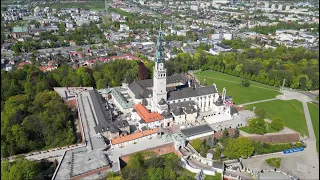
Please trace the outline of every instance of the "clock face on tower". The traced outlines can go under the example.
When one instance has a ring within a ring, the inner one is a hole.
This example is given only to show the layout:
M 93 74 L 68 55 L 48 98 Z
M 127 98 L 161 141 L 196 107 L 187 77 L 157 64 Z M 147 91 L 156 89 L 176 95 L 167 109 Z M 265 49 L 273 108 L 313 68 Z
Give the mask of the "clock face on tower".
M 163 63 L 159 63 L 159 69 L 163 69 Z

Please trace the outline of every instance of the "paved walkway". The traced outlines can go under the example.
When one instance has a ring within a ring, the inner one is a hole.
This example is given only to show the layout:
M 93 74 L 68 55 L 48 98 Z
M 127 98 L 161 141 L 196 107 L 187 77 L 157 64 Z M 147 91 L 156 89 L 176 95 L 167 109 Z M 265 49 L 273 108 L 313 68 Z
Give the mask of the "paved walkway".
M 265 162 L 266 159 L 278 157 L 282 158 L 282 164 L 280 168 L 281 171 L 286 172 L 302 179 L 319 179 L 319 159 L 318 154 L 316 150 L 316 141 L 313 127 L 311 119 L 308 108 L 307 103 L 308 102 L 312 101 L 312 99 L 304 94 L 303 93 L 290 91 L 282 90 L 283 95 L 276 96 L 277 98 L 243 104 L 244 105 L 252 104 L 262 102 L 269 101 L 277 99 L 286 100 L 290 100 L 294 99 L 298 100 L 302 103 L 309 134 L 309 138 L 306 140 L 307 146 L 304 151 L 290 154 L 277 153 L 273 154 L 268 154 L 260 156 L 256 156 L 248 159 L 244 159 L 243 162 L 244 166 L 254 171 L 261 171 L 262 169 L 266 169 L 270 168 Z
M 264 102 L 276 100 L 279 98 L 270 98 L 272 99 L 267 99 L 263 100 L 250 102 L 248 103 L 241 104 L 238 106 L 243 106 L 253 104 Z
M 307 124 L 308 132 L 309 132 L 309 136 L 310 138 L 315 140 L 315 135 L 311 119 L 308 108 L 307 102 L 302 102 L 304 112 Z

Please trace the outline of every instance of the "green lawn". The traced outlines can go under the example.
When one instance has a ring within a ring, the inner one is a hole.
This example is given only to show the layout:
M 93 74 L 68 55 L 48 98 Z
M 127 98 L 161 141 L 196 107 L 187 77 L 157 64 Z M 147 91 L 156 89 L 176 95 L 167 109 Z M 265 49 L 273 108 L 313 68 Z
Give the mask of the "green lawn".
M 206 70 L 208 71 L 204 71 L 195 73 L 195 74 L 201 82 L 205 81 L 208 85 L 212 85 L 214 83 L 216 84 L 218 89 L 219 93 L 222 93 L 222 90 L 225 86 L 227 96 L 231 95 L 233 98 L 234 103 L 239 104 L 247 103 L 249 102 L 267 99 L 274 98 L 278 95 L 282 93 L 278 92 L 279 88 L 262 84 L 256 82 L 250 81 L 251 84 L 250 87 L 243 87 L 240 85 L 241 79 L 238 77 L 233 76 L 226 74 L 225 74 L 218 72 L 212 71 Z
M 273 117 L 277 117 L 281 118 L 284 122 L 285 126 L 299 132 L 301 136 L 308 135 L 308 133 L 305 116 L 304 114 L 303 107 L 301 102 L 297 100 L 291 100 L 287 101 L 279 100 L 275 100 L 271 101 L 248 105 L 245 108 L 249 110 L 253 110 L 253 107 L 259 108 L 263 108 L 266 112 L 266 116 L 267 118 L 272 120 Z
M 280 168 L 281 164 L 281 158 L 269 158 L 271 159 L 267 159 L 266 162 L 269 166 L 277 168 Z
M 190 178 L 188 179 L 194 179 L 194 178 L 196 175 L 196 173 L 193 173 L 188 170 L 184 168 L 183 168 L 181 172 L 181 175 L 186 175 L 186 176 Z
M 222 174 L 220 173 L 216 173 L 216 175 L 215 176 L 205 175 L 205 176 L 204 180 L 221 180 L 221 178 Z
M 248 126 L 244 126 L 244 127 L 239 128 L 240 130 L 245 132 L 249 134 L 251 134 L 249 130 L 249 127 Z M 267 129 L 267 133 L 271 133 L 278 132 L 280 131 L 275 130 L 271 128 L 270 129 L 270 124 Z M 268 122 L 267 124 L 269 124 Z
M 319 106 L 315 104 L 311 103 L 308 103 L 308 107 L 312 122 L 314 131 L 316 137 L 317 143 L 317 150 L 318 152 L 319 142 Z

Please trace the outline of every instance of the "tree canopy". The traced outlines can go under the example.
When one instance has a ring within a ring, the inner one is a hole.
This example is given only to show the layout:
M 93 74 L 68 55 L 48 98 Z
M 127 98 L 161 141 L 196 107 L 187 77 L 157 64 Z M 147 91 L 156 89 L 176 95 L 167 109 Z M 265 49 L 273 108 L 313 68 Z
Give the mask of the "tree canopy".
M 223 153 L 226 157 L 234 159 L 237 158 L 241 157 L 244 158 L 250 157 L 253 153 L 254 152 L 254 148 L 251 140 L 245 137 L 239 137 L 235 139 L 229 138 L 226 146 L 224 149 Z
M 186 52 L 178 53 L 176 57 L 166 62 L 167 74 L 171 75 L 175 73 L 187 72 L 189 70 L 212 70 L 217 71 L 242 78 L 273 86 L 280 87 L 284 79 L 286 79 L 284 86 L 296 89 L 309 90 L 314 90 L 319 89 L 319 52 L 315 51 L 307 50 L 302 47 L 294 48 L 281 46 L 273 50 L 270 48 L 267 49 L 263 48 L 245 48 L 238 52 L 231 52 L 221 53 L 218 55 L 212 55 L 204 51 L 200 47 L 192 56 Z
M 248 121 L 248 123 L 249 131 L 254 134 L 265 134 L 267 132 L 266 128 L 266 124 L 263 118 L 253 118 Z
M 157 156 L 156 154 L 152 153 L 147 156 L 150 158 L 146 159 L 145 153 L 139 152 L 131 156 L 130 156 L 126 167 L 123 168 L 122 173 L 122 178 L 131 180 L 140 179 L 145 179 L 164 180 L 162 179 L 169 180 L 173 180 L 181 178 L 186 179 L 193 178 L 195 177 L 189 177 L 183 174 L 182 168 L 179 165 L 180 161 L 179 157 L 174 154 L 169 154 L 162 156 Z
M 284 123 L 282 119 L 277 117 L 275 117 L 271 120 L 273 121 L 270 123 L 271 128 L 276 130 L 279 131 L 283 129 L 284 127 Z
M 10 180 L 50 180 L 54 171 L 55 168 L 53 164 L 45 160 L 43 160 L 39 162 L 35 161 L 31 161 L 23 158 L 19 158 L 12 162 L 7 161 L 9 160 L 5 160 L 1 162 L 1 179 Z
M 266 116 L 266 111 L 264 109 L 260 108 L 259 109 L 255 109 L 255 111 L 254 112 L 257 117 L 260 118 L 264 119 Z

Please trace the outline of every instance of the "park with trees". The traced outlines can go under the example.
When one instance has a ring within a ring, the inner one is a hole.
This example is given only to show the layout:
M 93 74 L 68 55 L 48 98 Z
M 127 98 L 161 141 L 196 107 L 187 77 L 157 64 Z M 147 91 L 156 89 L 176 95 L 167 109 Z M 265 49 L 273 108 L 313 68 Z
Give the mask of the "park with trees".
M 129 180 L 144 179 L 149 180 L 147 179 L 160 180 L 177 180 L 194 179 L 195 174 L 192 173 L 184 169 L 180 166 L 180 158 L 173 153 L 168 154 L 160 156 L 158 156 L 153 152 L 139 152 L 130 156 L 126 166 L 121 170 L 121 175 L 123 179 Z
M 284 127 L 284 123 L 282 119 L 278 117 L 273 117 L 271 121 L 271 123 L 265 122 L 266 115 L 266 111 L 262 108 L 258 108 L 254 110 L 254 111 L 256 118 L 252 118 L 248 120 L 248 126 L 242 127 L 240 129 L 245 132 L 248 133 L 253 134 L 257 134 L 262 135 L 268 133 L 277 132 L 283 129 Z
M 81 67 L 75 70 L 69 66 L 63 65 L 51 72 L 45 73 L 39 70 L 36 65 L 27 65 L 20 69 L 16 69 L 9 72 L 1 71 L 1 124 L 1 141 L 2 147 L 1 156 L 5 157 L 23 153 L 27 153 L 32 151 L 41 150 L 72 144 L 76 141 L 72 123 L 74 118 L 70 110 L 64 103 L 60 96 L 53 91 L 53 87 L 91 87 L 104 88 L 118 86 L 125 80 L 130 83 L 137 79 L 143 79 L 150 78 L 152 65 L 140 63 L 137 61 L 131 61 L 119 60 L 109 63 L 99 64 L 92 69 L 85 67 Z
M 210 70 L 219 72 L 237 77 L 246 79 L 271 86 L 280 87 L 284 79 L 286 79 L 284 86 L 295 89 L 308 90 L 315 90 L 319 88 L 319 52 L 307 50 L 301 47 L 295 48 L 290 48 L 283 46 L 274 49 L 268 48 L 269 49 L 261 48 L 244 49 L 242 52 L 235 52 L 221 53 L 218 55 L 211 55 L 200 49 L 198 49 L 192 57 L 189 53 L 179 53 L 176 57 L 171 60 L 166 62 L 168 75 L 199 69 L 203 71 Z
M 1 164 L 1 179 L 10 180 L 50 180 L 55 170 L 56 166 L 56 164 L 48 161 L 46 160 L 42 160 L 38 162 L 37 161 L 33 161 L 22 158 L 17 158 L 14 162 L 10 162 L 7 160 L 2 161 Z

